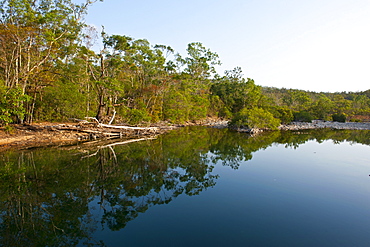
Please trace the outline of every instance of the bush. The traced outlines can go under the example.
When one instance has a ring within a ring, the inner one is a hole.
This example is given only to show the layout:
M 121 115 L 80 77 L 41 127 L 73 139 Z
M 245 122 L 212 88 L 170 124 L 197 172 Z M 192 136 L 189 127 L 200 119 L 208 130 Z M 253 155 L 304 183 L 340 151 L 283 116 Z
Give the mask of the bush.
M 150 122 L 151 118 L 147 111 L 144 109 L 131 109 L 126 113 L 127 115 L 125 116 L 129 124 L 131 124 L 135 125 L 141 123 Z
M 280 124 L 280 123 L 279 119 L 274 118 L 273 114 L 261 108 L 256 108 L 248 109 L 244 108 L 236 114 L 235 115 L 232 119 L 230 124 L 234 126 L 240 127 L 255 128 L 265 128 L 269 129 L 276 130 Z
M 332 117 L 333 121 L 338 122 L 346 122 L 346 114 L 342 113 L 338 114 L 340 113 L 335 113 L 337 114 L 333 114 Z
M 191 109 L 191 105 L 188 102 L 186 95 L 182 94 L 179 92 L 174 91 L 167 94 L 164 97 L 163 112 L 164 120 L 169 120 L 174 123 L 181 123 L 187 121 L 189 118 L 189 110 Z
M 282 124 L 288 124 L 294 120 L 294 118 L 292 110 L 286 107 L 281 107 L 277 106 L 269 109 L 269 113 L 270 111 L 274 116 L 276 118 L 280 119 Z
M 230 119 L 232 118 L 232 114 L 219 97 L 220 96 L 215 95 L 211 95 L 210 98 L 210 102 L 208 114 L 212 116 L 214 116 L 222 118 Z
M 16 88 L 6 89 L 5 87 L 0 84 L 0 125 L 5 125 L 5 126 L 10 123 L 16 122 L 16 120 L 20 120 L 24 118 L 26 111 L 24 107 L 24 102 L 30 101 L 30 97 L 27 96 L 22 94 L 22 90 L 20 88 Z
M 293 113 L 294 117 L 294 121 L 303 122 L 311 122 L 313 120 L 313 116 L 309 112 L 305 111 L 301 111 Z

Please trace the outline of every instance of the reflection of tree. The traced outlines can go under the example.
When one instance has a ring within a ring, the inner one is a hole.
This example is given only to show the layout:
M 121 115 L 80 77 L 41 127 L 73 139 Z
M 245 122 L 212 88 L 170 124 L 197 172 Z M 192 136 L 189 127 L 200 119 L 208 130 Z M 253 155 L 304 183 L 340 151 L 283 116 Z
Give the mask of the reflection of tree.
M 276 142 L 294 148 L 310 140 L 322 141 L 330 139 L 336 142 L 348 141 L 370 145 L 370 131 L 333 131 L 327 130 L 305 131 L 300 134 L 292 132 L 273 132 L 253 137 L 243 134 L 208 128 L 184 128 L 164 135 L 155 140 L 132 143 L 128 145 L 119 145 L 95 150 L 86 155 L 86 151 L 82 154 L 77 150 L 58 150 L 54 149 L 36 150 L 32 152 L 10 152 L 1 154 L 0 159 L 0 239 L 0 246 L 72 246 L 82 243 L 86 245 L 105 245 L 92 239 L 92 234 L 100 223 L 112 230 L 118 230 L 124 228 L 126 224 L 148 210 L 151 206 L 169 203 L 179 195 L 196 195 L 215 185 L 218 175 L 212 174 L 214 164 L 219 163 L 237 170 L 241 162 L 252 159 L 252 154 L 260 149 L 264 149 Z M 98 201 L 102 211 L 101 219 L 92 214 L 92 209 Z
M 36 166 L 37 158 L 33 156 L 33 153 L 20 154 L 19 159 L 14 162 L 7 161 L 1 169 L 2 182 L 0 187 L 1 195 L 1 204 L 0 208 L 1 214 L 0 236 L 1 246 L 57 246 L 62 244 L 68 246 L 76 245 L 80 239 L 88 239 L 90 229 L 86 228 L 80 228 L 81 224 L 75 224 L 88 220 L 86 213 L 86 197 L 79 197 L 76 193 L 79 189 L 63 191 L 67 187 L 55 187 L 56 183 L 61 181 L 58 178 L 51 182 L 55 188 L 54 192 L 50 191 L 53 189 L 50 185 L 51 180 L 49 171 L 42 172 L 44 165 Z
M 121 229 L 131 220 L 137 217 L 140 213 L 144 213 L 150 206 L 168 203 L 181 194 L 194 195 L 198 194 L 206 188 L 214 186 L 217 176 L 211 174 L 213 167 L 209 166 L 205 155 L 202 150 L 207 141 L 198 142 L 182 137 L 184 134 L 173 136 L 170 133 L 167 137 L 161 138 L 153 142 L 140 143 L 129 146 L 116 147 L 117 158 L 119 165 L 119 171 L 115 170 L 110 172 L 104 171 L 108 176 L 104 180 L 98 179 L 95 184 L 96 188 L 104 184 L 105 198 L 100 202 L 104 212 L 102 219 L 102 223 L 106 223 L 111 230 L 117 230 Z
M 217 176 L 212 174 L 213 167 L 208 165 L 206 153 L 208 149 L 204 145 L 208 143 L 208 138 L 201 141 L 194 141 L 186 135 L 182 137 L 176 136 L 161 137 L 157 140 L 107 148 L 100 148 L 97 152 L 93 151 L 94 155 L 76 154 L 77 151 L 47 150 L 38 150 L 21 154 L 11 153 L 3 154 L 0 158 L 6 165 L 1 168 L 0 203 L 0 245 L 9 246 L 73 246 L 82 242 L 88 245 L 100 245 L 104 243 L 96 242 L 90 237 L 100 222 L 113 230 L 120 230 L 130 221 L 134 219 L 153 205 L 168 203 L 181 194 L 195 195 L 208 188 L 214 186 Z M 90 213 L 91 207 L 96 207 L 95 201 L 98 200 L 104 215 L 99 219 Z M 202 133 L 195 132 L 192 134 L 197 135 Z
M 284 144 L 288 147 L 296 148 L 308 141 L 313 140 L 320 143 L 326 140 L 331 140 L 335 143 L 338 143 L 346 141 L 368 145 L 370 145 L 370 131 L 366 130 L 336 130 L 320 129 L 315 130 L 307 130 L 292 132 L 288 131 L 280 133 L 280 137 L 275 140 L 276 143 Z
M 273 132 L 269 133 L 266 133 L 252 137 L 245 134 L 231 133 L 224 135 L 216 145 L 211 146 L 210 151 L 213 155 L 211 160 L 215 163 L 219 161 L 225 166 L 229 166 L 234 169 L 238 169 L 241 162 L 253 159 L 252 158 L 252 153 L 257 151 L 261 149 L 264 149 L 271 145 L 274 141 L 280 134 L 280 132 Z

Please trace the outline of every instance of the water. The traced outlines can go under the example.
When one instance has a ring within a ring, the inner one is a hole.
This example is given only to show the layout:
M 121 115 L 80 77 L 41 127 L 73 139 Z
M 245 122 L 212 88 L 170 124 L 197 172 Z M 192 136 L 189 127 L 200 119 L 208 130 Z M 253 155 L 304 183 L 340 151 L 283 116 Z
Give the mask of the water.
M 370 246 L 370 131 L 311 131 L 298 133 L 288 132 L 284 133 L 274 132 L 255 137 L 223 130 L 196 127 L 177 130 L 152 140 L 113 146 L 103 143 L 94 146 L 83 144 L 71 147 L 40 149 L 19 152 L 13 151 L 0 154 L 0 180 L 0 246 L 259 246 Z

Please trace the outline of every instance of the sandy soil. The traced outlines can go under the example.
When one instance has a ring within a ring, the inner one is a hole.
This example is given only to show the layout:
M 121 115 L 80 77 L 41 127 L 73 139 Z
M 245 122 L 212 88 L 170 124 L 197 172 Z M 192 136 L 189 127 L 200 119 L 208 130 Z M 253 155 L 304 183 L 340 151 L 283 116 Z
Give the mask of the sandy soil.
M 89 139 L 89 134 L 75 131 L 65 130 L 57 130 L 52 128 L 52 126 L 75 126 L 75 123 L 65 123 L 61 124 L 49 123 L 36 123 L 38 124 L 26 125 L 12 125 L 10 130 L 5 129 L 4 127 L 0 128 L 0 151 L 11 148 L 19 149 L 23 149 L 43 146 L 58 145 L 67 145 L 75 143 L 81 141 Z

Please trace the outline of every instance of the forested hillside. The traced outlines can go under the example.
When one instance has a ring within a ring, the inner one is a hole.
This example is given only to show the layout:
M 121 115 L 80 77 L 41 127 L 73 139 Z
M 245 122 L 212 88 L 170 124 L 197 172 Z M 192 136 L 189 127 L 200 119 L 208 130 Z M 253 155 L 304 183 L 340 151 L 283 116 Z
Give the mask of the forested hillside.
M 280 89 L 257 86 L 252 79 L 245 79 L 239 67 L 226 71 L 223 76 L 216 74 L 216 66 L 222 64 L 217 54 L 198 42 L 188 44 L 186 56 L 181 55 L 167 45 L 152 44 L 146 40 L 116 34 L 100 33 L 84 23 L 84 17 L 88 12 L 88 7 L 95 2 L 91 0 L 79 5 L 70 0 L 2 0 L 0 4 L 1 11 L 0 32 L 0 125 L 12 123 L 30 123 L 34 121 L 65 121 L 71 118 L 95 117 L 102 122 L 108 122 L 114 115 L 116 123 L 137 124 L 146 124 L 162 121 L 168 121 L 175 123 L 198 120 L 208 117 L 218 117 L 232 119 L 233 124 L 254 127 L 264 127 L 275 128 L 281 123 L 287 123 L 293 120 L 306 121 L 317 119 L 343 121 L 347 120 L 360 121 L 370 115 L 370 89 L 364 92 L 320 93 L 291 89 Z M 95 42 L 102 42 L 103 49 L 98 51 L 93 49 Z

